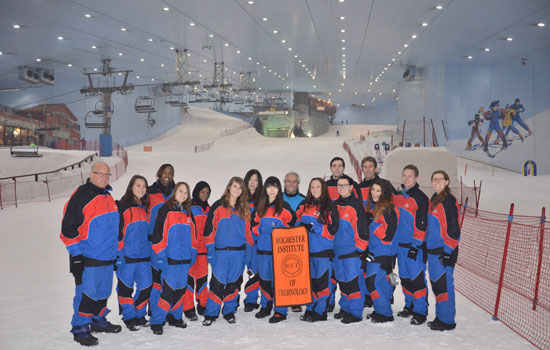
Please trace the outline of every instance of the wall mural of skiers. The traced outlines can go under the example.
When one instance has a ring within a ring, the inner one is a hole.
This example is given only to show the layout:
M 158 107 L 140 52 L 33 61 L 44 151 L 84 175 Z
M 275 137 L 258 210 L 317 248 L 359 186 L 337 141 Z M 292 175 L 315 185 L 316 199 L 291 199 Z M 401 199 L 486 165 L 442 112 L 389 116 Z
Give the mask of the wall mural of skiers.
M 474 151 L 480 149 L 487 153 L 489 157 L 493 158 L 499 153 L 511 146 L 515 142 L 519 141 L 523 142 L 528 136 L 532 135 L 531 129 L 526 125 L 521 116 L 525 109 L 521 103 L 520 98 L 516 98 L 513 104 L 506 104 L 504 108 L 499 108 L 501 105 L 499 100 L 491 101 L 489 109 L 485 111 L 483 105 L 479 108 L 478 113 L 474 114 L 474 119 L 467 122 L 471 129 L 471 134 L 466 144 L 465 151 Z M 494 131 L 496 137 L 492 142 L 491 137 Z M 483 136 L 482 129 L 486 129 L 485 136 Z M 484 122 L 489 127 L 483 127 Z M 478 139 L 481 143 L 472 143 L 477 141 Z M 525 131 L 522 135 L 521 128 Z

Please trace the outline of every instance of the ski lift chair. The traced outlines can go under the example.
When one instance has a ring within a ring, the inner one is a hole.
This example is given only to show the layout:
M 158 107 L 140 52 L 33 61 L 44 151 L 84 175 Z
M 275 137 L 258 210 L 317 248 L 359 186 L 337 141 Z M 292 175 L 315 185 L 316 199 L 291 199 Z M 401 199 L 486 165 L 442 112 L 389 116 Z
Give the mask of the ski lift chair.
M 38 158 L 43 156 L 43 154 L 39 154 L 38 152 L 39 146 L 37 145 L 11 145 L 10 148 L 10 153 L 11 157 L 18 158 Z
M 151 113 L 156 112 L 155 106 L 155 102 L 153 98 L 146 96 L 141 96 L 136 99 L 135 106 L 135 111 L 138 113 Z
M 110 127 L 110 123 L 103 120 L 103 111 L 94 110 L 86 113 L 84 120 L 86 129 L 87 128 L 106 128 Z

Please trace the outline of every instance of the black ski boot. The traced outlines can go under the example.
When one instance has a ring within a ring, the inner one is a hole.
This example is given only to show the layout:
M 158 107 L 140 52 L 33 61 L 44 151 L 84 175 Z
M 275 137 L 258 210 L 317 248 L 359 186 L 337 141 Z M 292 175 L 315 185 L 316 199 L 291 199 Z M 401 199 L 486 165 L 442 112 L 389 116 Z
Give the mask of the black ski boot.
M 83 325 L 79 326 L 76 326 L 72 328 L 70 332 L 73 334 L 74 341 L 75 341 L 84 346 L 93 346 L 98 344 L 99 343 L 98 339 L 91 334 L 89 325 Z

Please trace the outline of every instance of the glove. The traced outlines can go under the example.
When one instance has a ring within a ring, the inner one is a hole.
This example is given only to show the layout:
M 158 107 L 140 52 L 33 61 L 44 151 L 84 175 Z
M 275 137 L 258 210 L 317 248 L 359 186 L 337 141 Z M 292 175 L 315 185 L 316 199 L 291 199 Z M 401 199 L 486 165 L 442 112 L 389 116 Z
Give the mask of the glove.
M 207 256 L 207 261 L 211 264 L 209 265 L 214 266 L 215 258 L 215 250 L 213 249 L 208 249 Z
M 303 223 L 303 222 L 299 225 L 305 227 L 308 232 L 314 232 L 313 229 L 313 224 L 311 223 Z
M 407 257 L 413 260 L 416 260 L 418 253 L 418 249 L 415 247 L 411 247 L 408 252 Z
M 77 276 L 81 276 L 83 272 L 84 268 L 84 258 L 82 254 L 75 256 L 70 256 L 70 271 L 75 277 Z

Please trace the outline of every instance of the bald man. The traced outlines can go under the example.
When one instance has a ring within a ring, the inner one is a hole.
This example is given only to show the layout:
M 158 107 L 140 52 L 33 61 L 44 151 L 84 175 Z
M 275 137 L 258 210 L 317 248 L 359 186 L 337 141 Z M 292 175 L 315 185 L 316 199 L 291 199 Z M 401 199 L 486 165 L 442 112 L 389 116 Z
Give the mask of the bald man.
M 115 202 L 109 193 L 112 189 L 109 184 L 110 174 L 109 166 L 103 162 L 93 164 L 89 179 L 74 192 L 65 206 L 64 210 L 60 237 L 70 254 L 70 271 L 75 279 L 75 296 L 73 302 L 74 312 L 71 323 L 74 340 L 84 346 L 98 345 L 98 339 L 92 335 L 91 331 L 96 332 L 117 333 L 121 331 L 121 326 L 112 324 L 106 320 L 105 316 L 109 311 L 107 307 L 107 300 L 111 293 L 113 277 L 113 268 L 117 256 L 119 217 L 118 210 Z

